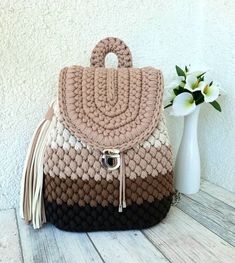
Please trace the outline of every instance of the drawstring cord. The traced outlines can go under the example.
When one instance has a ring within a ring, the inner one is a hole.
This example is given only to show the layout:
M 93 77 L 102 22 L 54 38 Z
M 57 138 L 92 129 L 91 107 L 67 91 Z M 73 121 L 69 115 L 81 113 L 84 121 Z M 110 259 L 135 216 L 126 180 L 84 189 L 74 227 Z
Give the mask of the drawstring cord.
M 119 207 L 118 211 L 121 212 L 122 212 L 123 208 L 126 208 L 126 203 L 125 188 L 126 184 L 125 179 L 126 175 L 125 174 L 125 168 L 124 153 L 121 152 L 120 155 L 120 165 L 119 182 Z

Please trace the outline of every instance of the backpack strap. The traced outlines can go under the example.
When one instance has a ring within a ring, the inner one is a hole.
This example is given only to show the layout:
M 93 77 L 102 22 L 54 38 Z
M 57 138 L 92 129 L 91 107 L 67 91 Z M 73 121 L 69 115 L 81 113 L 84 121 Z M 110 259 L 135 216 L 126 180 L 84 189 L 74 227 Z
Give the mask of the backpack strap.
M 132 67 L 132 58 L 130 50 L 126 44 L 121 40 L 117 38 L 112 37 L 108 37 L 100 41 L 95 47 L 92 52 L 90 61 L 91 67 L 105 67 L 105 58 L 107 54 L 111 52 L 117 55 L 118 59 L 118 66 L 119 68 L 123 67 L 125 68 Z

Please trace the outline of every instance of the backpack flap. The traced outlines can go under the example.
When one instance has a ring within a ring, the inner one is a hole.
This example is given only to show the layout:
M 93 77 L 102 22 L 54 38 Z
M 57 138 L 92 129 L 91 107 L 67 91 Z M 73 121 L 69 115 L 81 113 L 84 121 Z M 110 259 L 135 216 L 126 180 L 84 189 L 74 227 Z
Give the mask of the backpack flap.
M 60 112 L 65 124 L 66 128 L 83 141 L 93 147 L 102 151 L 106 149 L 117 149 L 120 151 L 124 151 L 146 140 L 157 126 L 162 106 L 163 86 L 163 77 L 161 71 L 151 67 L 139 68 L 132 68 L 132 61 L 129 49 L 122 41 L 114 38 L 108 38 L 98 43 L 92 53 L 91 60 L 91 67 L 87 67 L 75 66 L 63 69 L 60 74 L 59 91 L 59 104 Z M 104 68 L 105 55 L 111 51 L 118 55 L 118 69 Z

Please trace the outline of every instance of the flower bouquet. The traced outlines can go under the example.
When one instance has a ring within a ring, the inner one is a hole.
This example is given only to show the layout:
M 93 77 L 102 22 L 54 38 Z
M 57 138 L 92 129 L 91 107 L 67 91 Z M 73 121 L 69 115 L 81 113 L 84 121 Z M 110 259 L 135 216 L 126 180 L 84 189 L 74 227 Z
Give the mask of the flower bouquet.
M 218 83 L 213 83 L 213 80 L 209 83 L 204 80 L 206 72 L 198 71 L 194 72 L 190 72 L 189 67 L 185 66 L 185 70 L 181 69 L 180 67 L 176 65 L 176 69 L 177 75 L 176 79 L 166 88 L 168 103 L 165 108 L 172 106 L 172 110 L 171 114 L 177 116 L 185 116 L 193 112 L 196 108 L 196 106 L 201 104 L 204 102 L 209 103 L 217 110 L 221 112 L 221 108 L 219 104 L 216 100 L 220 94 L 220 87 Z
M 210 104 L 217 110 L 221 112 L 221 105 L 216 101 L 220 94 L 221 89 L 218 83 L 204 81 L 206 72 L 198 71 L 192 73 L 186 65 L 184 70 L 178 66 L 176 66 L 177 75 L 174 81 L 166 88 L 165 99 L 167 102 L 165 108 L 172 107 L 171 115 L 180 116 L 184 116 L 184 129 L 175 164 L 175 189 L 181 193 L 190 194 L 198 192 L 200 188 L 200 159 L 197 136 L 197 127 L 200 105 L 205 102 Z

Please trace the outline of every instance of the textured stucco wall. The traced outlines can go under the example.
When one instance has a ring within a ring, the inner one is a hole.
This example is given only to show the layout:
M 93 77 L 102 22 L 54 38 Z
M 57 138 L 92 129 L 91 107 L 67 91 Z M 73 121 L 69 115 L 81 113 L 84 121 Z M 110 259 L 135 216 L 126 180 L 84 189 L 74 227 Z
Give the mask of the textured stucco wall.
M 56 95 L 59 71 L 62 67 L 75 64 L 88 65 L 90 53 L 96 42 L 107 36 L 116 36 L 124 40 L 131 48 L 134 61 L 134 66 L 139 67 L 150 65 L 161 68 L 167 79 L 172 73 L 175 63 L 182 65 L 190 63 L 194 65 L 206 64 L 211 68 L 214 76 L 219 78 L 224 85 L 233 95 L 226 96 L 221 102 L 224 112 L 220 115 L 205 105 L 202 110 L 199 134 L 202 162 L 203 176 L 226 187 L 235 192 L 235 181 L 231 179 L 235 169 L 234 158 L 234 141 L 233 136 L 235 132 L 233 106 L 235 89 L 231 86 L 235 77 L 232 76 L 233 68 L 232 62 L 235 62 L 233 26 L 235 4 L 231 1 L 195 1 L 179 0 L 175 1 L 153 0 L 139 0 L 59 1 L 4 1 L 0 2 L 0 106 L 0 157 L 1 161 L 0 178 L 0 208 L 7 208 L 16 205 L 18 200 L 20 180 L 27 146 L 35 128 L 45 112 L 48 104 Z M 175 153 L 179 144 L 183 120 L 168 116 L 168 124 Z M 109 65 L 115 65 L 112 59 Z
M 210 73 L 211 77 L 220 80 L 227 94 L 220 99 L 223 111 L 220 115 L 214 110 L 209 107 L 202 107 L 201 120 L 199 131 L 203 176 L 209 180 L 230 190 L 235 192 L 235 109 L 234 111 L 235 103 L 235 25 L 235 1 L 229 0 L 207 0 L 202 2 L 201 8 L 204 13 L 203 18 L 203 26 L 202 30 L 203 34 L 203 60 L 206 68 L 210 69 Z

